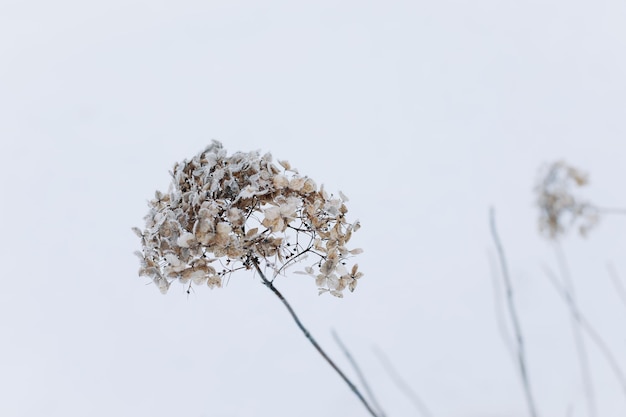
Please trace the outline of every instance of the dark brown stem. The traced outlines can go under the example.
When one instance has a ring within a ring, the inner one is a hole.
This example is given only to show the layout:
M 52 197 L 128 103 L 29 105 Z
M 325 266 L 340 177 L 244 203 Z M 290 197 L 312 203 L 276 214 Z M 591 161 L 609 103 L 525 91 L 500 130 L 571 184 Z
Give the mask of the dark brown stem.
M 287 309 L 297 325 L 309 341 L 329 364 L 340 376 L 362 403 L 373 417 L 378 417 L 378 416 L 358 389 L 347 377 L 330 358 L 304 326 L 289 303 L 278 289 L 265 276 L 260 267 L 257 259 L 252 258 L 251 261 L 262 280 L 263 284 L 271 290 L 281 301 Z

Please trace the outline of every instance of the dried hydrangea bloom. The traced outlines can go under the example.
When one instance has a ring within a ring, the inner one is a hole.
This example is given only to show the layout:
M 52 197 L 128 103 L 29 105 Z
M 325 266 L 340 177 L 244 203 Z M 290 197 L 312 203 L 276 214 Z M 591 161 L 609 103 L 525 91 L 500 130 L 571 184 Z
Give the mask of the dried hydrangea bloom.
M 558 161 L 542 169 L 539 180 L 535 189 L 537 196 L 537 203 L 540 210 L 539 225 L 540 231 L 549 238 L 554 239 L 565 233 L 577 223 L 580 234 L 584 236 L 598 222 L 598 208 L 572 194 L 575 188 L 585 186 L 588 182 L 588 175 L 562 161 Z
M 347 245 L 352 235 L 359 227 L 358 221 L 349 224 L 346 218 L 346 197 L 342 194 L 338 197 L 329 194 L 311 179 L 301 175 L 286 161 L 279 161 L 280 168 L 273 163 L 271 154 L 261 155 L 257 152 L 227 154 L 220 142 L 214 141 L 211 145 L 190 160 L 177 163 L 171 173 L 172 181 L 168 193 L 156 192 L 154 199 L 149 202 L 150 210 L 146 218 L 145 230 L 134 228 L 142 243 L 140 275 L 150 277 L 162 292 L 166 292 L 172 282 L 221 287 L 225 276 L 239 269 L 250 269 L 256 264 L 272 270 L 275 277 L 297 261 L 309 260 L 304 273 L 313 276 L 321 294 L 326 291 L 341 298 L 343 289 L 354 290 L 361 275 L 357 265 L 346 267 L 347 259 L 359 253 L 360 249 L 348 249 Z

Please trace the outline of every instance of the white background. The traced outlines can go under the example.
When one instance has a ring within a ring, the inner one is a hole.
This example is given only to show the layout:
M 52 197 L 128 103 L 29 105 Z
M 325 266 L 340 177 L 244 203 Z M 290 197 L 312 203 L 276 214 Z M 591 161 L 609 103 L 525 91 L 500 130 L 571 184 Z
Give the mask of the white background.
M 539 236 L 532 191 L 539 166 L 562 158 L 592 174 L 585 196 L 602 206 L 626 207 L 626 5 L 620 1 L 327 1 L 305 2 L 281 1 L 0 1 L 0 208 L 2 283 L 0 290 L 0 416 L 366 416 L 364 408 L 302 336 L 281 304 L 252 274 L 234 274 L 226 288 L 212 291 L 203 286 L 188 296 L 182 286 L 174 286 L 166 297 L 137 274 L 139 241 L 129 228 L 141 226 L 154 190 L 167 190 L 168 172 L 176 161 L 191 157 L 216 138 L 230 151 L 268 150 L 332 190 L 341 190 L 350 197 L 349 215 L 363 223 L 353 242 L 365 250 L 358 261 L 365 275 L 356 291 L 342 299 L 318 295 L 310 277 L 292 274 L 276 281 L 315 336 L 349 374 L 354 374 L 329 334 L 334 327 L 360 363 L 388 416 L 419 415 L 373 354 L 372 345 L 383 350 L 436 417 L 528 416 L 518 375 L 498 330 L 490 259 L 495 256 L 488 228 L 488 207 L 494 206 L 509 262 L 528 349 L 531 382 L 542 416 L 587 416 L 587 409 L 567 310 L 542 271 L 543 264 L 556 268 L 554 247 Z M 626 309 L 617 296 L 604 264 L 611 260 L 626 279 L 624 252 L 626 217 L 607 216 L 586 240 L 572 234 L 563 243 L 582 309 L 626 368 Z M 587 340 L 599 416 L 626 416 L 626 397 L 597 348 Z

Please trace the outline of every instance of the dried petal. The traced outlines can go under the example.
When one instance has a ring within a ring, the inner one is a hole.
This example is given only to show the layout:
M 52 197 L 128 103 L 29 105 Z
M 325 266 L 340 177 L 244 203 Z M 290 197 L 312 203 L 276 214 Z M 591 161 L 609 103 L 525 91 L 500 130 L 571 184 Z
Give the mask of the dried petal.
M 286 170 L 291 170 L 291 167 L 290 163 L 286 160 L 278 160 L 278 163 Z

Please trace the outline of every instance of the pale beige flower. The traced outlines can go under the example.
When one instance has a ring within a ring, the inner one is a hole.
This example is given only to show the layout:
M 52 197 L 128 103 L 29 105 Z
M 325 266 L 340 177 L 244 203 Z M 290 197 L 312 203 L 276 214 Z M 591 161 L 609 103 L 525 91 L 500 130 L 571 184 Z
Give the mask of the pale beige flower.
M 558 161 L 548 166 L 543 168 L 536 186 L 537 202 L 540 211 L 539 222 L 539 230 L 549 238 L 555 239 L 564 234 L 577 223 L 580 234 L 585 235 L 597 223 L 599 212 L 597 208 L 574 194 L 575 189 L 587 185 L 588 181 L 588 175 L 562 161 Z
M 340 298 L 344 289 L 354 290 L 360 272 L 348 273 L 343 265 L 362 250 L 346 247 L 352 235 L 359 227 L 359 223 L 347 223 L 346 196 L 339 192 L 340 199 L 329 196 L 322 185 L 319 189 L 312 179 L 299 175 L 289 162 L 278 160 L 284 172 L 273 163 L 271 154 L 267 153 L 261 156 L 258 152 L 238 152 L 229 156 L 220 143 L 215 140 L 211 145 L 188 161 L 175 164 L 171 174 L 172 182 L 168 193 L 157 192 L 150 202 L 144 230 L 132 228 L 142 241 L 140 276 L 149 276 L 162 292 L 166 292 L 175 279 L 187 285 L 201 285 L 205 283 L 211 288 L 222 286 L 224 276 L 240 269 L 250 269 L 252 261 L 274 271 L 275 276 L 296 262 L 316 258 L 304 268 L 306 274 L 312 276 L 321 293 L 328 292 Z M 218 273 L 210 264 L 216 261 L 225 267 Z

